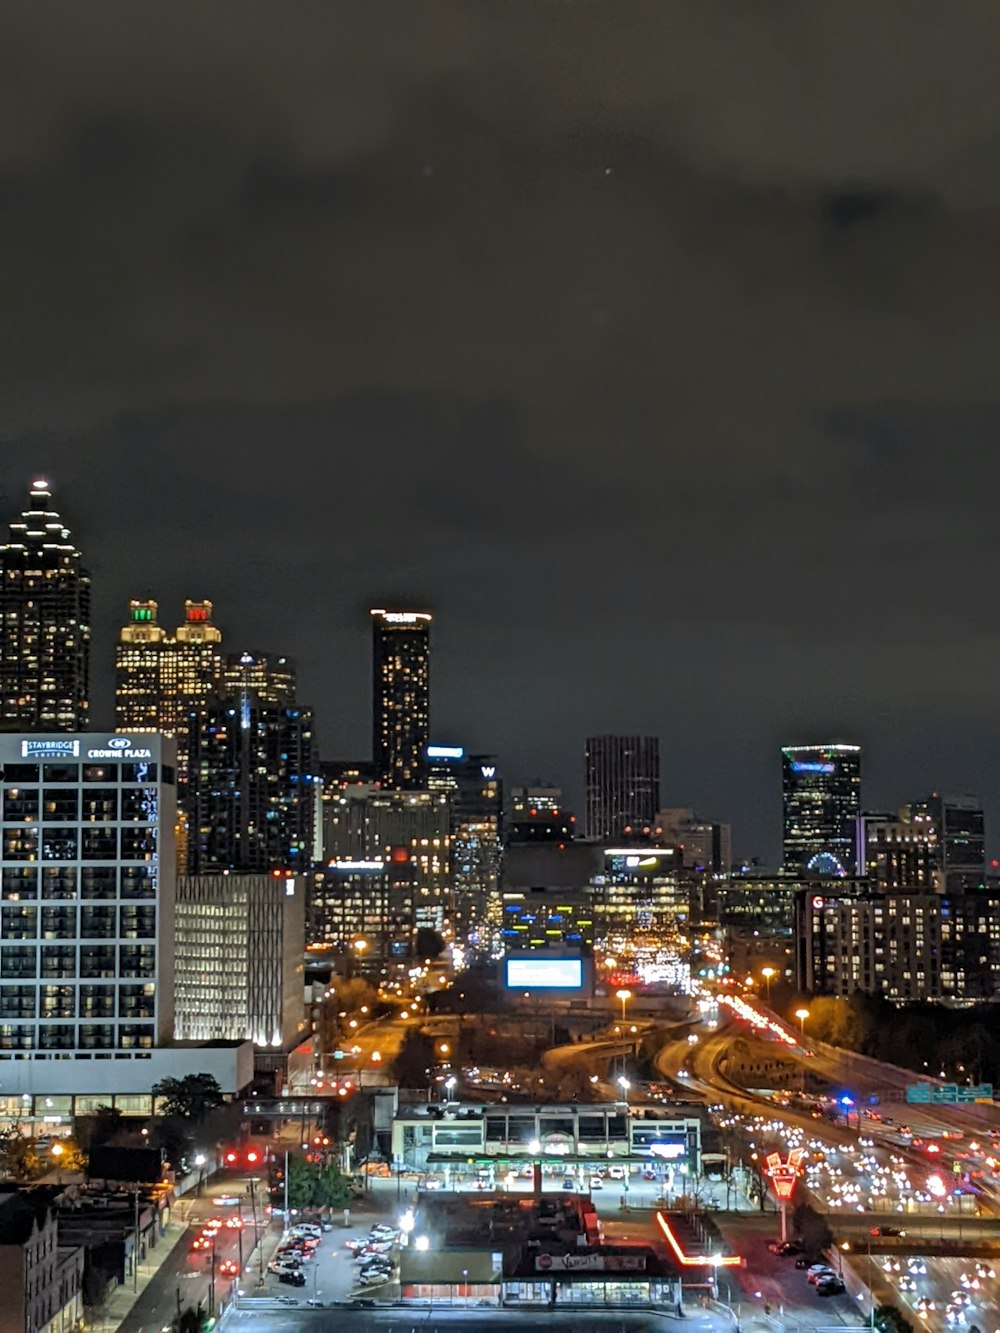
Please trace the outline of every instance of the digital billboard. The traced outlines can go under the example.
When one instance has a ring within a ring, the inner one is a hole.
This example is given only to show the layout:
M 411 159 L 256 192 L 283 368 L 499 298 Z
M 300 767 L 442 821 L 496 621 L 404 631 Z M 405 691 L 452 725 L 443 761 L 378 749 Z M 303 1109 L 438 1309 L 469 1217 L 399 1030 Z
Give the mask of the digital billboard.
M 507 958 L 505 970 L 505 984 L 509 989 L 581 989 L 583 985 L 583 966 L 581 958 L 563 957 L 547 957 L 540 955 L 536 957 Z

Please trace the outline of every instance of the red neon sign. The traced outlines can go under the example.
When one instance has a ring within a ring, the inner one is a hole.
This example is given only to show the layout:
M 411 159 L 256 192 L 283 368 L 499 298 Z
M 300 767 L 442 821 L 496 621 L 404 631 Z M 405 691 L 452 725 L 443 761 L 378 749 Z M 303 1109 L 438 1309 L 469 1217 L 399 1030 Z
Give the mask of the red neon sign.
M 779 1200 L 786 1201 L 791 1199 L 801 1172 L 801 1166 L 805 1153 L 803 1149 L 798 1148 L 790 1150 L 787 1161 L 783 1161 L 779 1152 L 770 1153 L 767 1158 L 767 1172 L 776 1196 Z
M 742 1266 L 743 1260 L 739 1255 L 689 1255 L 684 1252 L 663 1213 L 658 1211 L 656 1215 L 657 1222 L 678 1263 L 684 1267 L 731 1267 Z

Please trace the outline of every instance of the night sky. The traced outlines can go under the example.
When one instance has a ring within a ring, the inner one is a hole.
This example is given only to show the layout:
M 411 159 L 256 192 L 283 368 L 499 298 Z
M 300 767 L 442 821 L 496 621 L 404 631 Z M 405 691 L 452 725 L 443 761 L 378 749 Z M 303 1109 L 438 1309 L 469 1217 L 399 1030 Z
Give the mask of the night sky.
M 293 654 L 328 757 L 367 754 L 370 741 L 370 605 L 428 606 L 434 611 L 433 738 L 499 753 L 506 781 L 560 781 L 580 808 L 583 740 L 592 731 L 652 731 L 661 737 L 663 800 L 731 821 L 739 853 L 778 856 L 780 743 L 844 738 L 866 746 L 865 805 L 889 809 L 932 788 L 979 791 L 1000 830 L 997 483 L 1000 478 L 1000 8 L 982 3 L 831 4 L 520 0 L 110 5 L 54 1 L 6 6 L 2 22 L 0 501 L 4 518 L 20 510 L 31 474 L 47 474 L 95 577 L 95 714 L 110 720 L 113 641 L 129 596 L 156 595 L 171 626 L 185 596 L 213 598 L 227 644 Z

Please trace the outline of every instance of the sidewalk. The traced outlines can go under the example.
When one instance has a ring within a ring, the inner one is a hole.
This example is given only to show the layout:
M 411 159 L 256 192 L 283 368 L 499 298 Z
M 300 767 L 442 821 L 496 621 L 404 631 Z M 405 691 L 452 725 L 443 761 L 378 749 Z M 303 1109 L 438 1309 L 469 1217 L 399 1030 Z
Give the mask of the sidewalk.
M 99 1329 L 104 1333 L 113 1333 L 129 1314 L 141 1295 L 158 1273 L 161 1267 L 180 1242 L 184 1240 L 187 1229 L 186 1224 L 171 1222 L 166 1227 L 157 1244 L 139 1265 L 136 1285 L 138 1290 L 133 1290 L 133 1279 L 127 1275 L 125 1282 L 116 1287 L 99 1311 L 95 1308 L 86 1322 L 86 1328 Z

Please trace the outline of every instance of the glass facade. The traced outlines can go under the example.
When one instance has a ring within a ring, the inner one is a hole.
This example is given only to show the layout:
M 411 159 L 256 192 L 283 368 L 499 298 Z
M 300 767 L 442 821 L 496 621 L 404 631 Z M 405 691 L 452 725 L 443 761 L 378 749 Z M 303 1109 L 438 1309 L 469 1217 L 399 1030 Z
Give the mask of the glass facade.
M 832 744 L 787 747 L 782 749 L 783 812 L 783 845 L 785 870 L 806 871 L 834 877 L 853 874 L 855 862 L 856 821 L 860 812 L 860 746 Z

